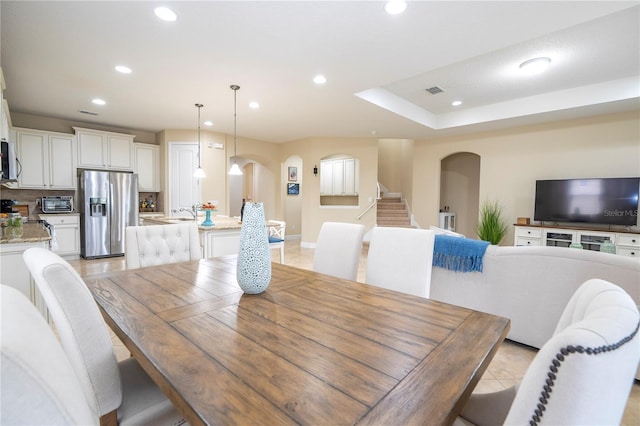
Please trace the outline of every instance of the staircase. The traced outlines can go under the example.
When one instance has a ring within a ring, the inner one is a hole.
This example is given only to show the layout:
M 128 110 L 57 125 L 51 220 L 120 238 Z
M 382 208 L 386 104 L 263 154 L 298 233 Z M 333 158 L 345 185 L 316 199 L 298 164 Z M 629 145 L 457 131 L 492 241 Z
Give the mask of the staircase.
M 377 206 L 377 225 L 383 227 L 385 226 L 390 227 L 406 227 L 413 228 L 408 211 L 405 204 L 400 197 L 386 197 L 379 200 Z

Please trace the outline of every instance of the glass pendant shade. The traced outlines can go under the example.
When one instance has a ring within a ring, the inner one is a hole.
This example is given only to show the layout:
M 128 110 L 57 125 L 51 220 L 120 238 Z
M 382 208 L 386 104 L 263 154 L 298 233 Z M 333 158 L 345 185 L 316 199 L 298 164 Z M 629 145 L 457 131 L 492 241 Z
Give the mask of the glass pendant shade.
M 242 171 L 236 162 L 234 162 L 231 167 L 228 173 L 230 175 L 241 175 L 243 174 Z
M 200 167 L 198 167 L 195 171 L 193 175 L 193 177 L 200 179 L 201 178 L 205 178 L 206 176 L 205 170 Z

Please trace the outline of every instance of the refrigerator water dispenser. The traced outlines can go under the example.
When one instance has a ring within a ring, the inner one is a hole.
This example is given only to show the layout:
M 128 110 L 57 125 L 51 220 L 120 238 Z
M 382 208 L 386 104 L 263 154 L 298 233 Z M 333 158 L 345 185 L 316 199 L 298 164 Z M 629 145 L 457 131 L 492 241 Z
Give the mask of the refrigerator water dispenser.
M 107 209 L 106 208 L 106 199 L 93 197 L 94 198 L 90 198 L 90 216 L 106 216 Z

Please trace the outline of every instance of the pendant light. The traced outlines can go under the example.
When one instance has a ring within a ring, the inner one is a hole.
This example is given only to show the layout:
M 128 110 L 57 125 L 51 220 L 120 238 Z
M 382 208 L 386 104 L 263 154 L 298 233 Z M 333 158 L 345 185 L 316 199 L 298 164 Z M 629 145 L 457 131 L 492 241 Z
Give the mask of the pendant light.
M 237 85 L 231 85 L 230 87 L 234 92 L 234 152 L 233 163 L 228 173 L 230 175 L 243 175 L 242 171 L 238 165 L 236 160 L 237 152 L 237 141 L 236 124 L 237 118 L 236 120 L 237 112 L 237 91 L 241 87 Z
M 206 172 L 202 169 L 201 164 L 201 154 L 200 131 L 200 110 L 203 106 L 204 105 L 198 103 L 194 105 L 198 108 L 198 167 L 195 171 L 193 176 L 198 179 L 207 177 L 206 176 Z

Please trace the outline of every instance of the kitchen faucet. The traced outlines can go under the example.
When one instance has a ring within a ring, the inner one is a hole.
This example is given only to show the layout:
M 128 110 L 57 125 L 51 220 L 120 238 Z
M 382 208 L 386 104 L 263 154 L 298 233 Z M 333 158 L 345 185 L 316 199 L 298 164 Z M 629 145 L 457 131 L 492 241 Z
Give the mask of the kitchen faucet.
M 197 221 L 197 214 L 198 208 L 202 205 L 199 203 L 197 203 L 191 206 L 193 207 L 190 209 L 185 208 L 181 208 L 176 211 L 177 210 L 172 210 L 175 212 L 186 212 L 190 213 L 193 217 L 194 221 Z

